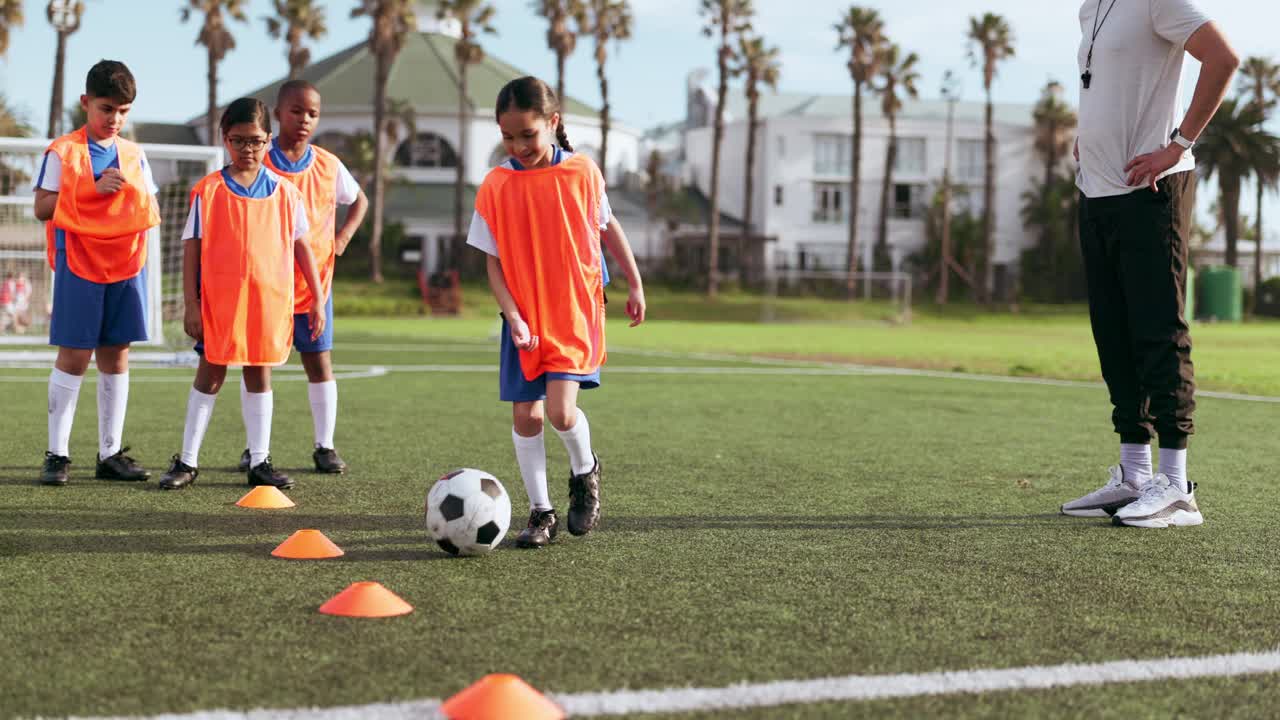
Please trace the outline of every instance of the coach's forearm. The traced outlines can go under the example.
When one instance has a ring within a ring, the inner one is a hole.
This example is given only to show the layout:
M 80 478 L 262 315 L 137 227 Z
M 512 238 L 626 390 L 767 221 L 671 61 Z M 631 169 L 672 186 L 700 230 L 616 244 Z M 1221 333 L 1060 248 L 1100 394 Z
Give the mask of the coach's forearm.
M 1210 22 L 1198 29 L 1187 42 L 1185 50 L 1202 63 L 1199 76 L 1190 106 L 1178 127 L 1183 137 L 1193 140 L 1199 137 L 1216 112 L 1227 92 L 1234 74 L 1240 64 L 1239 58 L 1214 23 Z
M 506 283 L 499 258 L 488 254 L 486 262 L 486 269 L 490 288 L 502 312 L 509 320 L 520 317 L 519 310 Z
M 183 283 L 184 301 L 187 307 L 195 307 L 199 301 L 199 286 L 200 246 L 201 240 L 197 238 L 191 238 L 184 241 L 183 270 Z

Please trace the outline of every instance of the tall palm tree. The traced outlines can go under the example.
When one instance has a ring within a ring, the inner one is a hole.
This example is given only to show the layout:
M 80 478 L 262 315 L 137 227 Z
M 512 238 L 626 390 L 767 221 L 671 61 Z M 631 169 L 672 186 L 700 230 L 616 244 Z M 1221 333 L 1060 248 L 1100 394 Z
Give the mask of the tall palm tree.
M 713 131 L 712 163 L 709 194 L 710 203 L 708 222 L 708 275 L 707 296 L 714 299 L 718 294 L 719 226 L 719 179 L 721 149 L 724 133 L 724 112 L 731 67 L 735 57 L 732 38 L 750 28 L 751 19 L 754 12 L 751 0 L 701 0 L 699 11 L 706 21 L 703 31 L 706 36 L 717 38 L 717 61 L 719 76 Z
M 538 14 L 547 19 L 549 24 L 547 34 L 547 44 L 556 56 L 557 79 L 555 88 L 557 97 L 562 106 L 565 101 L 565 68 L 567 57 L 573 53 L 576 47 L 577 36 L 570 26 L 570 19 L 576 17 L 583 9 L 582 0 L 534 0 L 533 5 Z
M 763 37 L 743 33 L 739 39 L 739 71 L 745 75 L 745 93 L 748 100 L 748 124 L 744 196 L 744 206 L 742 218 L 743 228 L 738 250 L 738 259 L 742 261 L 742 253 L 748 246 L 751 230 L 754 193 L 754 167 L 759 128 L 758 110 L 761 84 L 776 90 L 780 73 L 779 48 L 765 46 Z
M 1280 66 L 1267 57 L 1251 56 L 1245 60 L 1241 68 L 1242 94 L 1252 94 L 1251 102 L 1263 112 L 1265 119 L 1275 107 L 1277 100 L 1280 95 Z M 1263 203 L 1265 190 L 1276 187 L 1276 177 L 1266 177 L 1265 172 L 1255 172 L 1256 192 L 1255 221 L 1255 235 L 1257 240 L 1254 273 L 1254 293 L 1251 297 L 1250 313 L 1255 310 L 1258 296 L 1257 288 L 1261 285 L 1262 279 L 1264 230 L 1263 225 Z
M 385 125 L 387 113 L 387 87 L 391 68 L 403 47 L 407 34 L 417 27 L 413 0 L 362 0 L 351 12 L 352 17 L 367 16 L 372 22 L 367 42 L 375 61 L 374 94 L 374 144 L 373 159 L 376 167 L 372 175 L 370 254 L 371 280 L 380 284 L 383 279 L 381 267 L 381 245 L 384 223 L 383 212 L 385 204 L 386 177 L 385 166 L 387 159 Z
M 986 251 L 983 263 L 984 267 L 982 291 L 985 299 L 989 299 L 994 289 L 994 265 L 992 261 L 995 251 L 995 143 L 993 114 L 992 87 L 999 63 L 1014 56 L 1014 36 L 1008 23 L 1002 16 L 992 13 L 986 13 L 980 17 L 971 17 L 967 37 L 969 44 L 969 57 L 974 67 L 981 67 L 984 90 L 986 94 L 984 160 L 984 190 L 982 224 Z
M 854 85 L 853 102 L 853 138 L 851 150 L 851 177 L 847 204 L 848 216 L 847 267 L 848 272 L 847 291 L 849 297 L 854 297 L 856 284 L 853 278 L 858 266 L 857 241 L 862 139 L 862 89 L 879 71 L 880 48 L 884 42 L 883 25 L 877 10 L 852 5 L 834 26 L 839 38 L 837 49 L 849 48 L 849 58 L 847 66 Z
M 311 52 L 302 42 L 307 38 L 317 40 L 327 35 L 327 28 L 324 7 L 313 0 L 273 0 L 274 16 L 267 16 L 263 18 L 270 36 L 277 39 L 283 37 L 288 45 L 287 58 L 289 65 L 289 79 L 298 78 L 309 63 Z
M 921 77 L 915 68 L 920 58 L 913 52 L 901 57 L 901 50 L 897 44 L 888 44 L 882 48 L 878 77 L 880 84 L 875 88 L 881 96 L 881 110 L 889 125 L 888 149 L 882 185 L 881 208 L 878 230 L 876 254 L 882 258 L 888 258 L 887 221 L 890 213 L 892 189 L 892 175 L 897 156 L 896 118 L 903 106 L 903 96 L 915 99 L 918 95 L 917 83 Z
M 57 36 L 54 72 L 49 114 L 48 137 L 55 138 L 62 134 L 64 73 L 67 39 L 80 28 L 85 6 L 81 0 L 49 0 L 46 6 L 46 15 Z
M 1263 110 L 1253 103 L 1247 103 L 1234 99 L 1226 99 L 1221 105 L 1197 142 L 1196 155 L 1205 182 L 1217 173 L 1220 192 L 1219 206 L 1221 210 L 1226 245 L 1225 264 L 1234 268 L 1238 263 L 1239 207 L 1242 180 L 1256 173 L 1270 177 L 1280 173 L 1280 140 L 1262 127 L 1265 116 Z
M 1044 161 L 1044 178 L 1042 184 L 1042 192 L 1048 192 L 1059 169 L 1060 164 L 1070 150 L 1077 121 L 1076 115 L 1062 98 L 1063 85 L 1051 79 L 1042 90 L 1041 96 L 1033 110 L 1033 119 L 1035 131 L 1034 148 L 1041 156 Z
M 450 248 L 451 262 L 456 264 L 458 246 L 463 240 L 465 174 L 469 149 L 470 110 L 473 110 L 468 89 L 468 66 L 482 62 L 486 54 L 476 39 L 480 33 L 493 34 L 497 32 L 491 24 L 497 10 L 486 0 L 441 0 L 438 11 L 438 18 L 453 18 L 460 24 L 461 34 L 455 45 L 455 60 L 457 67 L 459 87 L 458 122 L 459 130 L 459 146 L 456 170 L 454 202 L 454 238 Z
M 196 43 L 205 46 L 207 51 L 207 67 L 208 95 L 206 125 L 208 144 L 217 144 L 218 105 L 217 100 L 218 65 L 236 45 L 234 37 L 227 27 L 225 16 L 241 22 L 247 21 L 244 9 L 245 0 L 188 0 L 188 4 L 180 9 L 181 22 L 189 22 L 195 12 L 203 13 L 204 19 Z
M 620 41 L 631 38 L 633 18 L 628 0 L 585 0 L 576 16 L 581 35 L 594 37 L 596 69 L 602 100 L 600 112 L 601 138 L 599 159 L 601 171 L 608 177 L 608 137 L 611 127 L 611 107 L 609 102 L 608 81 L 605 70 L 607 58 L 607 45 L 610 40 Z
M 24 23 L 23 0 L 0 0 L 0 56 L 6 56 L 10 41 L 10 34 L 12 30 L 21 27 Z

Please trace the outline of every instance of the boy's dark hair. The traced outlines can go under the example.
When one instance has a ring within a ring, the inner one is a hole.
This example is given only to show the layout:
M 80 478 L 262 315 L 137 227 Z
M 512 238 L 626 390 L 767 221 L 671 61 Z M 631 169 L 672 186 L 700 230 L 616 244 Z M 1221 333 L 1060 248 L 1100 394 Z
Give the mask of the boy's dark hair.
M 266 105 L 255 98 L 244 97 L 234 100 L 227 106 L 222 115 L 219 124 L 220 130 L 224 135 L 235 125 L 246 123 L 255 124 L 269 135 L 272 131 L 270 114 Z
M 131 104 L 136 96 L 136 83 L 133 75 L 123 63 L 111 60 L 101 60 L 90 69 L 86 79 L 85 94 L 91 97 L 109 98 L 121 104 Z
M 293 79 L 285 82 L 279 87 L 276 98 L 276 105 L 279 106 L 283 104 L 285 100 L 294 94 L 309 91 L 314 91 L 319 97 L 319 91 L 313 84 L 308 81 L 301 79 Z
M 560 103 L 554 91 L 547 83 L 533 76 L 526 76 L 508 82 L 500 91 L 497 98 L 495 110 L 495 118 L 508 110 L 533 111 L 540 117 L 547 118 L 560 111 Z M 563 114 L 555 130 L 558 143 L 562 149 L 572 152 L 573 148 L 569 142 L 564 125 Z

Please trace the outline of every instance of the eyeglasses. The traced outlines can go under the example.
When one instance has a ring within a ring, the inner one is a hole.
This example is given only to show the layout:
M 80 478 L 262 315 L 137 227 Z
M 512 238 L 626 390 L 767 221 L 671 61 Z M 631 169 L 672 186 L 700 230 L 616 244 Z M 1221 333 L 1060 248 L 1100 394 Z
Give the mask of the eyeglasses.
M 235 150 L 249 149 L 255 151 L 262 149 L 269 141 L 269 138 L 248 138 L 235 136 L 227 137 L 227 143 Z

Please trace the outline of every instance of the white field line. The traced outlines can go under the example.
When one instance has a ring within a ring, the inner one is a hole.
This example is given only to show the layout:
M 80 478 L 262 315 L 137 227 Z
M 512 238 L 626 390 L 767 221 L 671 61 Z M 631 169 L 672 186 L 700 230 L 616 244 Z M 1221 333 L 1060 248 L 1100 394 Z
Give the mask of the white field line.
M 572 717 L 593 717 L 642 713 L 678 713 L 744 709 L 825 702 L 850 702 L 897 698 L 1106 685 L 1110 684 L 1218 677 L 1232 677 L 1280 672 L 1280 651 L 1257 653 L 1240 653 L 1197 657 L 1115 661 L 1098 663 L 884 675 L 853 675 L 804 680 L 741 684 L 715 688 L 676 688 L 548 695 Z M 439 699 L 316 709 L 265 709 L 246 711 L 210 711 L 152 716 L 150 720 L 341 720 L 351 719 L 402 720 L 439 717 Z

